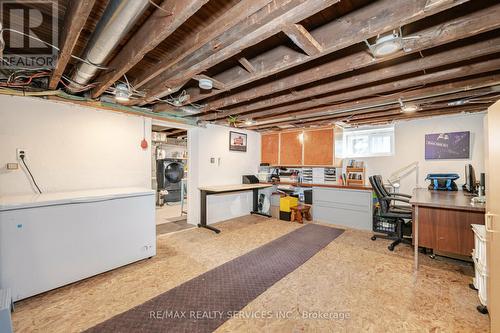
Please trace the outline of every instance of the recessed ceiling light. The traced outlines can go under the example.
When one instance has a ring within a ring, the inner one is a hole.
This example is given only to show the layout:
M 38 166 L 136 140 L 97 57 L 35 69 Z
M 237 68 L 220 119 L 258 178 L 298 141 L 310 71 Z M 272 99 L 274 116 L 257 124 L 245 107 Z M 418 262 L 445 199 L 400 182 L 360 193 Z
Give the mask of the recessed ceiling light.
M 399 51 L 403 48 L 402 38 L 401 33 L 395 30 L 391 33 L 383 36 L 378 36 L 375 42 L 372 46 L 366 39 L 365 42 L 368 46 L 373 56 L 379 58 L 391 55 Z

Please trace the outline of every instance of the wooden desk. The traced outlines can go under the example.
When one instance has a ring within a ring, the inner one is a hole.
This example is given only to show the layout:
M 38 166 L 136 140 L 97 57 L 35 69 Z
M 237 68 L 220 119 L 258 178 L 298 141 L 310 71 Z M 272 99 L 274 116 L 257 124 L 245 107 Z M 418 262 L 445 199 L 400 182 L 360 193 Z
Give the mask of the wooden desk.
M 418 269 L 418 247 L 420 246 L 447 253 L 465 256 L 470 256 L 474 245 L 474 236 L 471 228 L 471 224 L 484 224 L 485 204 L 471 204 L 471 196 L 467 196 L 463 191 L 430 191 L 427 189 L 415 189 L 410 202 L 413 208 L 413 237 L 415 256 L 415 269 Z
M 254 214 L 262 215 L 268 217 L 272 216 L 264 214 L 258 212 L 258 190 L 263 188 L 267 188 L 272 186 L 272 184 L 264 184 L 257 183 L 253 184 L 239 184 L 231 185 L 211 186 L 199 187 L 201 197 L 200 218 L 200 222 L 197 227 L 202 227 L 213 231 L 220 234 L 220 230 L 214 227 L 207 225 L 207 206 L 206 204 L 208 195 L 217 194 L 236 192 L 246 191 L 253 190 L 253 210 L 249 213 Z

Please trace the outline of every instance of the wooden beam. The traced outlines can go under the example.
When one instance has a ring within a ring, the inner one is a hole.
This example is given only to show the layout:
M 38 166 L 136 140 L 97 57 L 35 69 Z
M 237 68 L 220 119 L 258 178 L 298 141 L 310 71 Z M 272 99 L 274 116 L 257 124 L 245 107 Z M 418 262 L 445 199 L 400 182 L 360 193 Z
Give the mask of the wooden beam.
M 69 1 L 64 20 L 63 28 L 61 34 L 60 45 L 60 49 L 56 66 L 52 73 L 49 84 L 49 89 L 56 89 L 69 61 L 70 61 L 73 50 L 95 2 L 95 0 L 75 0 L 73 1 Z
M 112 71 L 103 74 L 96 79 L 99 84 L 92 92 L 92 97 L 95 98 L 99 96 L 109 87 L 118 80 L 144 57 L 148 52 L 152 50 L 175 31 L 181 25 L 201 8 L 209 0 L 165 0 L 161 5 L 161 9 L 158 8 L 152 15 L 140 28 L 137 32 L 121 50 L 119 54 L 107 65 Z
M 284 78 L 267 83 L 209 102 L 205 110 L 222 109 L 232 104 L 247 102 L 253 99 L 292 89 L 299 86 L 354 70 L 380 63 L 402 56 L 445 44 L 456 40 L 471 37 L 500 27 L 500 20 L 496 19 L 500 16 L 500 5 L 496 5 L 429 28 L 412 35 L 406 36 L 404 47 L 405 51 L 383 58 L 373 58 L 367 51 L 361 51 L 342 58 L 333 60 L 310 69 L 295 73 Z M 232 69 L 214 77 L 220 78 L 226 82 L 226 87 L 230 90 L 253 81 L 254 77 Z M 191 100 L 195 102 L 220 93 L 218 90 L 208 94 L 201 94 L 197 88 L 190 88 L 187 92 L 191 95 Z M 263 107 L 268 107 L 275 104 L 266 103 Z M 273 99 L 268 103 L 277 101 Z
M 286 95 L 278 96 L 268 99 L 239 107 L 220 113 L 220 117 L 225 117 L 231 115 L 263 108 L 269 108 L 273 106 L 299 100 L 308 99 L 304 101 L 295 103 L 291 109 L 289 106 L 276 107 L 270 110 L 277 113 L 284 111 L 288 111 L 294 108 L 309 108 L 336 101 L 336 95 L 317 98 L 312 96 L 321 95 L 355 87 L 360 85 L 364 85 L 387 79 L 419 72 L 430 69 L 495 53 L 500 51 L 500 37 L 489 40 L 483 41 L 449 50 L 414 60 L 383 68 L 369 72 L 351 76 L 346 78 L 321 84 L 300 90 Z
M 293 24 L 285 24 L 283 27 L 283 32 L 289 37 L 292 42 L 304 51 L 307 55 L 312 56 L 322 52 L 323 48 L 309 32 L 301 25 L 292 23 Z
M 200 74 L 198 75 L 193 76 L 193 79 L 199 81 L 200 79 L 204 79 L 211 80 L 214 88 L 219 89 L 225 89 L 225 84 L 219 81 L 205 75 Z
M 216 39 L 226 31 L 269 4 L 272 0 L 242 0 L 225 12 L 206 27 L 196 34 L 189 36 L 177 47 L 166 54 L 154 67 L 146 69 L 139 77 L 135 78 L 133 85 L 137 88 L 142 86 L 152 79 L 180 61 L 190 54 L 195 52 L 204 45 L 212 41 L 215 50 L 222 45 Z
M 425 88 L 417 89 L 414 91 L 401 92 L 401 90 L 453 79 L 456 79 L 457 70 L 462 73 L 461 77 L 470 76 L 497 69 L 498 62 L 491 64 L 477 64 L 472 66 L 467 66 L 457 69 L 452 69 L 435 73 L 428 74 L 416 77 L 372 87 L 364 88 L 356 91 L 340 94 L 339 101 L 352 101 L 335 105 L 323 106 L 321 107 L 278 114 L 270 118 L 263 119 L 266 120 L 273 120 L 285 122 L 296 119 L 298 117 L 312 117 L 322 115 L 332 115 L 348 111 L 352 109 L 360 109 L 368 107 L 374 103 L 382 103 L 389 98 L 401 97 L 407 99 L 414 98 L 420 94 L 439 93 L 449 93 L 472 89 L 476 89 L 500 84 L 500 74 L 494 74 L 484 77 L 464 79 L 460 81 L 447 83 Z M 360 101 L 358 99 L 376 95 L 384 92 L 385 96 L 375 97 Z M 255 119 L 255 115 L 246 115 L 246 117 Z
M 238 62 L 242 65 L 244 69 L 250 73 L 255 73 L 256 71 L 255 67 L 251 64 L 249 60 L 244 57 L 242 57 L 238 59 Z
M 424 111 L 412 113 L 401 113 L 397 115 L 387 116 L 370 119 L 361 120 L 357 120 L 356 125 L 378 124 L 391 122 L 399 120 L 410 120 L 420 118 L 438 116 L 449 115 L 466 112 L 467 113 L 471 113 L 482 112 L 487 110 L 488 106 L 471 106 L 459 107 L 447 109 L 441 109 L 428 111 Z
M 472 90 L 469 85 L 462 83 L 462 89 L 457 92 L 456 88 L 445 91 L 439 90 L 440 86 L 421 89 L 407 93 L 395 94 L 389 97 L 382 97 L 363 102 L 358 106 L 353 106 L 348 103 L 337 106 L 330 112 L 322 114 L 305 114 L 300 117 L 283 117 L 269 123 L 265 118 L 263 122 L 258 121 L 256 125 L 246 126 L 247 129 L 267 128 L 280 125 L 301 123 L 299 124 L 318 124 L 324 121 L 350 121 L 362 118 L 367 114 L 371 115 L 390 110 L 400 110 L 399 97 L 406 103 L 414 103 L 420 106 L 424 110 L 439 107 L 445 108 L 454 106 L 445 104 L 441 105 L 436 105 L 436 103 L 442 103 L 462 99 L 495 96 L 500 94 L 500 75 L 497 75 L 497 82 L 499 85 L 495 87 L 489 87 Z
M 180 136 L 180 134 L 188 133 L 187 132 L 187 130 L 183 129 L 175 129 L 173 130 L 167 134 L 167 137 L 175 137 Z
M 290 54 L 289 50 L 278 49 L 269 51 L 255 58 L 255 63 L 263 63 L 260 71 L 254 75 L 243 75 L 221 78 L 224 82 L 228 82 L 228 88 L 232 88 L 271 76 L 322 56 L 339 50 L 372 37 L 400 27 L 467 1 L 447 2 L 428 11 L 424 11 L 425 0 L 399 0 L 395 6 L 394 1 L 384 0 L 375 2 L 311 31 L 311 35 L 323 46 L 323 52 L 314 56 L 308 56 Z M 216 91 L 209 95 L 190 92 L 193 102 L 220 93 Z M 278 62 L 273 59 L 287 59 L 286 62 Z
M 355 120 L 348 121 L 347 123 L 355 125 L 363 125 L 383 123 L 387 123 L 398 120 L 409 120 L 419 118 L 455 114 L 465 112 L 481 112 L 486 110 L 487 104 L 483 106 L 472 105 L 457 107 L 441 108 L 439 107 L 423 111 L 419 111 L 411 113 L 404 113 L 397 109 L 389 109 L 383 112 L 375 112 L 362 115 Z M 324 126 L 329 125 L 346 118 L 339 117 L 330 119 L 317 121 L 307 121 L 292 123 L 295 127 Z M 268 130 L 274 128 L 273 126 L 268 128 L 254 128 L 254 130 Z
M 227 31 L 219 40 L 223 45 L 214 54 L 214 48 L 210 44 L 203 47 L 180 63 L 178 63 L 149 82 L 145 89 L 147 90 L 148 94 L 145 101 L 150 102 L 159 97 L 163 97 L 168 93 L 166 88 L 170 88 L 171 90 L 180 89 L 179 84 L 199 73 L 239 53 L 244 49 L 256 44 L 276 34 L 282 30 L 282 25 L 288 23 L 297 23 L 310 16 L 340 1 L 341 0 L 294 0 L 282 1 L 274 0 L 272 10 L 268 8 L 268 15 L 261 15 L 259 22 L 251 22 L 250 26 L 237 26 Z

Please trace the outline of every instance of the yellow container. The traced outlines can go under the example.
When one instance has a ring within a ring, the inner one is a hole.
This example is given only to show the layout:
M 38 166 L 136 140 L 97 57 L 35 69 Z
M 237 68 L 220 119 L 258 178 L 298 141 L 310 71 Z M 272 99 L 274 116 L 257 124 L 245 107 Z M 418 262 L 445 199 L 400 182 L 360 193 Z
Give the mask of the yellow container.
M 291 207 L 294 207 L 298 205 L 298 198 L 289 196 L 284 197 L 280 198 L 280 211 L 286 212 L 290 212 L 291 211 Z

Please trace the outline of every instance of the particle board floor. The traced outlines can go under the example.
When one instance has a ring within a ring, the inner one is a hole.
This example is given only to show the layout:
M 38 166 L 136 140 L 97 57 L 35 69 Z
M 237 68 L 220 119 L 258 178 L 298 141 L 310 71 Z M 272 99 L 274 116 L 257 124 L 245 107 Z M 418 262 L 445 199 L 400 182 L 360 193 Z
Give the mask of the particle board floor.
M 349 229 L 303 265 L 281 280 L 246 306 L 241 313 L 218 328 L 217 332 L 468 332 L 488 332 L 488 318 L 476 312 L 477 294 L 467 286 L 471 282 L 470 267 L 431 260 L 422 254 L 420 271 L 414 276 L 411 247 L 401 245 L 392 253 L 387 250 L 388 240 L 371 241 L 369 233 Z M 223 232 L 218 235 L 204 229 L 193 229 L 178 233 L 158 236 L 158 255 L 152 259 L 143 261 L 25 300 L 16 303 L 16 310 L 12 316 L 15 332 L 75 332 L 85 329 L 143 302 L 175 286 L 295 229 L 301 225 L 253 216 L 249 216 L 217 224 Z

